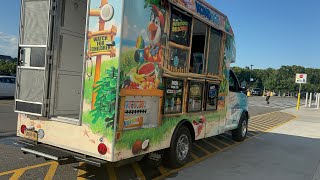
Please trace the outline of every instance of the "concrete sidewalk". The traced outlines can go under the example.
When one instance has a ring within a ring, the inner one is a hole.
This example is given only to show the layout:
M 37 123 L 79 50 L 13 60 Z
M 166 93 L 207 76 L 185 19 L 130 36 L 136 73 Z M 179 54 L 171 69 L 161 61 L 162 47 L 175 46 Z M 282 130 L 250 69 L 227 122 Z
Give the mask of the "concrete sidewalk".
M 294 108 L 282 111 L 297 115 L 297 118 L 269 132 L 251 139 L 235 147 L 220 153 L 215 156 L 181 171 L 170 178 L 185 180 L 183 179 L 220 180 L 241 179 L 250 180 L 316 180 L 320 179 L 320 118 L 320 111 L 313 109 L 307 109 L 303 107 L 297 112 Z

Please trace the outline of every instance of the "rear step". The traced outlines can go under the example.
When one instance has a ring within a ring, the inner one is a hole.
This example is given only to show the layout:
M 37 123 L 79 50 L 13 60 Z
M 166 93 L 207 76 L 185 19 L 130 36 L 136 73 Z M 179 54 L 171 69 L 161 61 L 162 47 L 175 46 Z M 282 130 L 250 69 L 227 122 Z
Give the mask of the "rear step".
M 74 162 L 78 161 L 79 162 L 84 162 L 91 165 L 99 167 L 100 167 L 107 162 L 106 161 L 91 157 L 89 157 L 85 155 L 76 153 L 58 148 L 49 145 L 41 144 L 36 144 L 32 145 L 28 143 L 29 145 L 25 147 L 22 147 L 21 150 L 25 153 L 29 153 L 34 154 L 37 156 L 44 157 L 44 158 L 53 160 L 58 162 L 61 163 L 68 161 Z
M 34 154 L 38 156 L 40 156 L 49 159 L 57 161 L 64 161 L 70 159 L 68 158 L 72 158 L 72 155 L 60 149 L 52 147 L 42 144 L 37 144 L 39 145 L 23 147 L 20 149 L 24 152 Z

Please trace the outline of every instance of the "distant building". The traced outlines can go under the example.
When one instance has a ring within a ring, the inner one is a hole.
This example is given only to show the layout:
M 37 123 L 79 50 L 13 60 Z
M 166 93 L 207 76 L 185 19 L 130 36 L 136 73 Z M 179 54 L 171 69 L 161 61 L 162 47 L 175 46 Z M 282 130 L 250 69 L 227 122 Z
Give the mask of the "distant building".
M 0 60 L 11 60 L 14 59 L 10 56 L 4 55 L 0 55 Z
M 15 61 L 15 59 L 10 56 L 4 55 L 0 55 L 0 61 L 10 62 L 11 61 Z

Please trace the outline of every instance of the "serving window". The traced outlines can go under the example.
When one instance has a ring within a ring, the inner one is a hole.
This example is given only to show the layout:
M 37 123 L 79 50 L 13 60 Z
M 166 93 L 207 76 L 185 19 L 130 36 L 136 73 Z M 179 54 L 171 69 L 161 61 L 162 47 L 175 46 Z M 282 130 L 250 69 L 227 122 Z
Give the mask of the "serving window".
M 166 79 L 165 80 L 165 89 L 164 108 L 164 113 L 166 114 L 181 113 L 182 111 L 183 93 L 183 89 L 184 81 L 182 80 L 168 78 Z
M 211 27 L 210 30 L 210 38 L 208 46 L 208 61 L 207 72 L 211 74 L 219 74 L 219 62 L 220 56 L 221 42 L 222 36 L 221 32 Z
M 205 50 L 207 39 L 207 31 L 208 25 L 196 19 L 194 21 L 192 39 L 191 51 L 190 64 L 190 72 L 193 73 L 197 74 L 201 74 L 205 73 L 206 57 L 206 50 Z
M 218 85 L 214 84 L 208 83 L 206 87 L 206 108 L 207 112 L 209 110 L 215 110 L 217 109 L 218 95 Z
M 191 81 L 189 84 L 188 106 L 188 112 L 197 112 L 202 110 L 203 91 L 203 88 L 204 84 L 200 82 L 195 82 Z

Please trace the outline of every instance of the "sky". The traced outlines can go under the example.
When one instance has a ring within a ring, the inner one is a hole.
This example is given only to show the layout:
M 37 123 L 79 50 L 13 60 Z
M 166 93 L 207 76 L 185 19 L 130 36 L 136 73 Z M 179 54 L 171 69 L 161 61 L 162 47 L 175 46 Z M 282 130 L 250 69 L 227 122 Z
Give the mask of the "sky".
M 284 65 L 299 65 L 307 67 L 320 68 L 320 0 L 229 0 L 208 0 L 208 2 L 225 14 L 227 15 L 235 34 L 237 50 L 237 62 L 232 66 L 238 66 L 243 67 L 253 65 L 253 68 L 278 68 Z
M 243 67 L 253 65 L 253 68 L 278 68 L 284 65 L 299 65 L 307 67 L 320 68 L 320 0 L 314 0 L 255 0 L 206 0 L 211 4 L 222 12 L 227 15 L 233 29 L 235 35 L 237 48 L 237 62 L 232 66 L 238 66 Z M 20 0 L 1 0 L 0 13 L 0 54 L 9 55 L 13 57 L 17 57 L 17 46 Z

